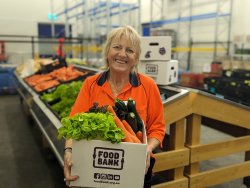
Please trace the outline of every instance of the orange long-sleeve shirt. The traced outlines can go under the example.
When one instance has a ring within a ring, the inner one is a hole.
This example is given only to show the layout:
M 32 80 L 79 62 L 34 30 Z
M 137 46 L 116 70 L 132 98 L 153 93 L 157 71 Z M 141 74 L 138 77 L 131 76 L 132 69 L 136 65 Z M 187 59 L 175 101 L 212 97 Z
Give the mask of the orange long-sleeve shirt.
M 126 100 L 131 97 L 136 103 L 136 108 L 140 116 L 143 120 L 146 126 L 147 134 L 147 138 L 156 138 L 161 144 L 165 134 L 165 123 L 163 114 L 164 110 L 160 95 L 159 90 L 153 79 L 144 75 L 137 73 L 130 73 L 130 82 L 124 87 L 122 91 L 117 97 L 122 100 Z M 86 112 L 96 101 L 100 106 L 107 105 L 114 105 L 115 98 L 112 92 L 109 82 L 107 81 L 108 71 L 89 77 L 85 80 L 77 98 L 73 106 L 71 111 L 70 116 L 80 112 Z

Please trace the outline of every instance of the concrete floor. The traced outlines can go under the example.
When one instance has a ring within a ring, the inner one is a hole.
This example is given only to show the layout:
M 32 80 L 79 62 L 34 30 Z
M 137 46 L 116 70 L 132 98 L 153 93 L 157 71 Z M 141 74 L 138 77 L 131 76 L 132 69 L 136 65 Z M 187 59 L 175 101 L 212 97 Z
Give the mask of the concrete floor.
M 65 187 L 63 180 L 63 171 L 61 167 L 50 150 L 44 150 L 42 146 L 42 139 L 41 134 L 36 125 L 25 115 L 20 103 L 18 95 L 7 95 L 5 96 L 0 96 L 0 177 L 1 187 L 18 188 L 61 188 Z M 231 156 L 201 163 L 200 171 L 205 171 L 216 167 L 239 162 L 244 160 L 244 154 L 242 153 Z M 222 133 L 202 125 L 202 143 L 211 143 L 211 140 L 216 141 L 230 138 L 231 136 Z M 245 188 L 242 182 L 242 178 L 237 180 L 214 186 L 211 188 Z
M 205 171 L 214 169 L 220 167 L 226 166 L 231 164 L 235 164 L 240 162 L 244 162 L 244 158 L 245 154 L 243 153 L 238 153 L 236 154 L 230 155 L 226 157 L 223 157 L 212 160 L 205 161 L 200 163 L 200 171 Z M 219 141 L 228 140 L 231 138 L 232 138 L 232 136 L 225 134 L 221 133 L 221 132 L 210 128 L 205 126 L 202 126 L 201 130 L 202 132 L 201 140 L 201 144 L 211 143 Z M 246 187 L 243 183 L 243 179 L 239 179 L 232 181 L 221 184 L 220 185 L 212 186 L 212 188 L 246 188 Z
M 61 167 L 50 150 L 42 150 L 42 139 L 41 134 L 36 125 L 26 117 L 21 107 L 18 95 L 11 95 L 9 96 L 0 96 L 0 177 L 1 187 L 16 188 L 61 188 L 65 187 L 63 179 L 63 171 Z

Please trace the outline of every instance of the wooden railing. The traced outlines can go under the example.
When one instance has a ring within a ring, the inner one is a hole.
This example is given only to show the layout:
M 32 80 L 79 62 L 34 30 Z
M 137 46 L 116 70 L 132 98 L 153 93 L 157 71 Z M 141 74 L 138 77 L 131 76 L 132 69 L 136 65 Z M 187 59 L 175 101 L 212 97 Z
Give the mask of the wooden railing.
M 186 188 L 200 188 L 219 184 L 236 179 L 250 176 L 250 108 L 245 107 L 231 102 L 226 102 L 211 95 L 205 95 L 200 92 L 190 91 L 188 95 L 173 102 L 164 104 L 166 124 L 170 126 L 168 149 L 162 152 L 156 154 L 156 163 L 154 168 L 154 172 L 171 171 L 167 173 L 166 182 L 154 185 L 153 188 L 175 188 L 179 187 Z M 201 144 L 201 137 L 203 133 L 201 132 L 202 120 L 203 117 L 210 118 L 222 122 L 229 123 L 240 129 L 244 129 L 246 133 L 242 136 L 228 140 L 213 142 L 205 144 Z M 230 165 L 202 172 L 199 171 L 200 162 L 214 159 L 218 157 L 223 157 L 240 152 L 245 152 L 245 160 L 240 163 Z M 244 182 L 249 186 L 250 181 Z

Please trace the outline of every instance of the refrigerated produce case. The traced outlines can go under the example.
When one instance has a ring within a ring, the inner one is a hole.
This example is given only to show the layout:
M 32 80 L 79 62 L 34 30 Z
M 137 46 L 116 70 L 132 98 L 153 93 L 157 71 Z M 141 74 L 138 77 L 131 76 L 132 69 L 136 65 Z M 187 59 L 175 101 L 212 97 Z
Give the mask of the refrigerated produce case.
M 40 94 L 33 89 L 20 77 L 15 72 L 16 84 L 17 90 L 20 96 L 21 104 L 23 105 L 27 115 L 31 116 L 35 121 L 42 133 L 44 137 L 47 141 L 50 147 L 54 153 L 59 162 L 62 167 L 63 165 L 63 158 L 64 144 L 64 140 L 59 140 L 57 137 L 58 133 L 58 129 L 61 125 L 61 123 L 59 117 L 53 112 L 51 108 L 48 107 L 45 102 L 41 99 Z M 74 66 L 81 70 L 86 70 L 92 73 L 88 75 L 92 75 L 98 72 L 99 70 L 87 67 L 78 66 Z

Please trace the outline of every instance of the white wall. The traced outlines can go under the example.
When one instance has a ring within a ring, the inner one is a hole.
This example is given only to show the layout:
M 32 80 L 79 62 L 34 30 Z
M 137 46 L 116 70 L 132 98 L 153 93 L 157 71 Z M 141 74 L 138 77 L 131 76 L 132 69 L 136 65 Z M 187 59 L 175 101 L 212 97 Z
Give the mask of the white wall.
M 23 0 L 19 1 L 13 0 L 1 0 L 0 13 L 0 34 L 13 35 L 37 35 L 37 23 L 40 22 L 48 22 L 47 15 L 50 9 L 50 1 L 48 0 Z
M 0 35 L 18 35 L 35 36 L 39 35 L 37 30 L 39 22 L 46 23 L 50 22 L 47 16 L 50 11 L 50 0 L 23 0 L 19 1 L 15 0 L 0 0 Z M 28 59 L 32 57 L 31 50 L 31 44 L 23 43 L 6 43 L 6 51 L 10 62 L 14 62 L 18 64 L 24 62 Z M 24 40 L 24 38 L 0 38 L 0 40 Z M 38 49 L 37 44 L 35 49 Z M 28 37 L 26 40 L 30 40 Z

